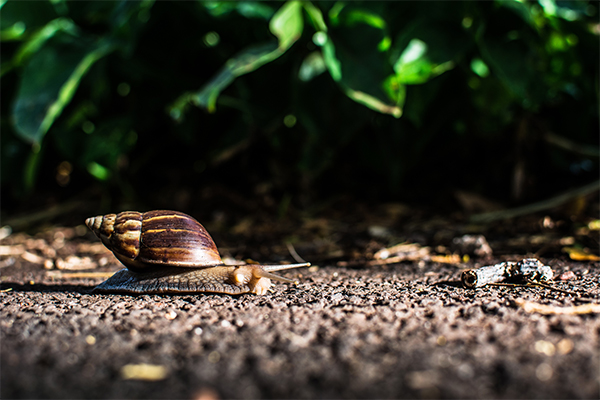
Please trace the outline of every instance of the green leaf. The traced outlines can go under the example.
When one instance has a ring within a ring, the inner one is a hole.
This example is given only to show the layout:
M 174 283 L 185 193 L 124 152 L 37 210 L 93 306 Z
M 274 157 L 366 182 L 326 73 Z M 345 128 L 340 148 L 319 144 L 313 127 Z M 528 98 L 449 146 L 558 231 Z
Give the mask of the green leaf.
M 406 48 L 402 53 L 394 65 L 394 69 L 397 74 L 401 72 L 402 67 L 423 58 L 427 51 L 427 47 L 426 43 L 421 40 L 417 39 L 412 39 Z
M 111 174 L 109 169 L 103 166 L 96 162 L 92 162 L 88 164 L 87 169 L 89 173 L 97 179 L 103 181 L 107 180 L 110 178 Z
M 35 185 L 37 174 L 42 158 L 42 152 L 39 146 L 34 146 L 31 152 L 28 156 L 24 167 L 23 176 L 24 188 L 27 193 L 31 193 Z
M 268 5 L 264 3 L 256 1 L 241 1 L 237 3 L 237 10 L 239 14 L 247 18 L 258 18 L 268 20 L 273 16 L 274 10 Z
M 379 29 L 383 29 L 387 26 L 383 18 L 373 12 L 368 11 L 359 9 L 356 9 L 349 12 L 346 17 L 347 26 L 351 27 L 352 26 L 363 23 Z
M 471 62 L 470 67 L 471 65 L 471 70 L 479 76 L 483 78 L 487 77 L 490 74 L 488 66 L 484 63 L 484 61 L 479 58 L 474 58 Z
M 176 120 L 181 119 L 188 103 L 192 103 L 197 106 L 205 108 L 210 112 L 215 112 L 217 99 L 220 93 L 233 82 L 235 78 L 253 71 L 265 64 L 272 61 L 284 53 L 273 43 L 254 46 L 239 53 L 235 56 L 228 60 L 218 73 L 204 86 L 198 92 L 186 93 L 179 97 L 169 109 L 170 116 Z
M 18 21 L 12 25 L 7 28 L 6 27 L 0 30 L 0 41 L 8 41 L 17 40 L 21 38 L 24 34 L 26 30 L 26 26 L 22 21 Z
M 323 56 L 325 64 L 328 70 L 334 81 L 339 82 L 342 78 L 342 73 L 341 64 L 335 53 L 335 47 L 333 43 L 324 32 L 318 32 L 324 36 L 324 41 L 322 45 Z
M 2 64 L 0 71 L 0 76 L 2 76 L 14 68 L 19 67 L 28 60 L 30 56 L 34 54 L 49 40 L 55 36 L 58 32 L 68 33 L 72 35 L 77 35 L 77 29 L 71 20 L 67 18 L 58 18 L 51 21 L 41 28 L 32 31 L 29 38 L 17 51 L 11 60 Z
M 271 20 L 269 25 L 270 31 L 279 39 L 279 48 L 284 51 L 288 49 L 291 45 L 299 39 L 302 34 L 303 27 L 302 4 L 298 1 L 287 1 L 276 13 Z
M 398 77 L 394 75 L 390 75 L 384 82 L 383 87 L 387 94 L 389 98 L 393 100 L 396 105 L 402 108 L 404 104 L 406 96 L 406 86 L 399 81 Z
M 557 2 L 554 0 L 539 0 L 539 4 L 541 5 L 546 16 L 553 17 L 559 17 L 568 21 L 576 21 L 586 15 L 586 8 L 589 7 L 588 2 L 578 1 L 561 1 Z
M 218 17 L 224 16 L 235 10 L 241 15 L 247 18 L 255 18 L 269 20 L 274 13 L 273 9 L 268 5 L 262 2 L 254 1 L 199 1 L 207 10 L 212 15 Z
M 384 114 L 389 114 L 397 118 L 400 118 L 402 114 L 402 109 L 396 105 L 391 105 L 379 99 L 364 92 L 354 90 L 348 87 L 345 87 L 344 90 L 347 96 L 353 100 L 368 107 L 373 110 L 377 111 Z
M 467 48 L 469 42 L 462 31 L 458 30 L 455 26 L 427 20 L 417 20 L 401 31 L 390 54 L 394 64 L 394 70 L 398 79 L 399 83 L 409 85 L 422 84 L 455 67 L 456 61 L 460 59 Z
M 0 15 L 0 27 L 2 34 L 2 40 L 14 40 L 27 39 L 28 35 L 38 29 L 43 27 L 51 21 L 59 16 L 56 12 L 50 1 L 37 1 L 34 3 L 26 1 L 8 1 L 2 3 Z M 4 34 L 9 34 L 11 30 L 13 34 L 22 31 L 22 35 L 14 37 L 9 36 L 5 38 Z
M 217 99 L 220 93 L 233 82 L 235 78 L 253 71 L 265 64 L 271 62 L 281 56 L 301 36 L 303 28 L 302 4 L 297 1 L 289 1 L 282 6 L 272 18 L 269 25 L 272 33 L 277 37 L 279 42 L 278 47 L 270 43 L 251 46 L 230 59 L 226 63 L 212 79 L 197 92 L 193 93 L 185 93 L 177 99 L 169 108 L 169 112 L 172 118 L 178 121 L 182 118 L 185 108 L 190 102 L 198 106 L 205 108 L 210 112 L 215 112 Z
M 387 83 L 388 78 L 393 72 L 385 52 L 389 46 L 389 38 L 385 30 L 385 21 L 378 14 L 355 8 L 354 4 L 350 4 L 334 12 L 336 24 L 327 34 L 321 31 L 318 38 L 313 38 L 314 42 L 322 47 L 324 61 L 332 77 L 338 84 L 349 98 L 373 110 L 399 118 L 402 114 L 401 103 L 404 97 L 401 92 L 402 88 L 397 87 L 394 96 L 390 96 L 391 85 Z
M 302 63 L 299 70 L 298 76 L 300 80 L 306 82 L 311 80 L 315 77 L 321 74 L 327 70 L 322 54 L 318 51 L 314 51 L 307 56 Z
M 76 42 L 70 37 L 62 35 L 58 40 L 50 41 L 36 53 L 32 56 L 23 73 L 12 113 L 17 134 L 23 139 L 31 143 L 39 144 L 50 127 L 72 98 L 82 78 L 94 63 L 116 48 L 110 42 L 104 41 L 92 43 L 87 46 L 80 42 Z
M 450 61 L 440 64 L 432 63 L 427 57 L 427 51 L 428 47 L 426 43 L 418 39 L 413 39 L 401 55 L 394 65 L 394 69 L 399 83 L 404 84 L 422 84 L 448 70 L 454 68 L 454 63 Z
M 303 6 L 310 18 L 315 28 L 319 31 L 327 32 L 327 26 L 324 19 L 322 12 L 315 6 L 311 2 L 307 1 L 302 3 Z

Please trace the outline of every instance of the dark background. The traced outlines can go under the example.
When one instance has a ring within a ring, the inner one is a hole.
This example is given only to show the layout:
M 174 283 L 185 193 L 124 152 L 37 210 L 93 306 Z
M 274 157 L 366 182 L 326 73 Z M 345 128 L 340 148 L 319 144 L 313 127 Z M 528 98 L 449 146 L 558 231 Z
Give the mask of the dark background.
M 443 213 L 457 209 L 456 191 L 472 193 L 506 206 L 529 203 L 598 180 L 598 6 L 596 2 L 355 2 L 316 2 L 303 6 L 272 2 L 7 2 L 2 8 L 2 105 L 2 219 L 7 220 L 54 207 L 65 222 L 91 212 L 162 208 L 183 210 L 204 218 L 214 218 L 213 212 L 229 208 L 245 213 L 262 211 L 280 218 L 353 202 L 372 204 L 396 201 L 422 205 Z M 228 69 L 228 59 L 240 60 L 259 46 L 274 48 L 278 42 L 268 24 L 279 17 L 289 29 L 278 38 L 292 40 L 279 57 L 257 68 L 253 60 L 240 61 L 255 70 L 243 75 Z M 426 44 L 426 52 L 401 70 L 393 67 L 414 38 Z M 341 67 L 341 79 L 317 65 L 308 68 L 310 79 L 300 79 L 299 72 L 310 55 Z M 220 73 L 232 80 L 217 93 L 215 108 L 205 101 L 187 101 L 186 92 L 201 97 L 218 86 Z M 348 89 L 362 91 L 376 100 L 371 108 L 348 97 Z M 277 11 L 287 7 L 304 22 L 298 30 Z M 334 53 L 329 55 L 314 34 L 325 29 Z M 381 104 L 402 109 L 401 118 L 382 111 Z M 19 222 L 14 227 L 28 228 L 36 221 Z M 41 124 L 55 110 L 51 125 Z

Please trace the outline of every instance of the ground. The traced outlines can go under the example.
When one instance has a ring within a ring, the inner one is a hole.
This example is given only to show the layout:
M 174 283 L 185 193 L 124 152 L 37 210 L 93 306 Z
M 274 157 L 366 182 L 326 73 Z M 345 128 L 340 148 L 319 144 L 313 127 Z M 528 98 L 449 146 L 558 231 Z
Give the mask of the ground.
M 600 293 L 600 269 L 597 261 L 573 261 L 567 255 L 539 259 L 552 267 L 555 277 L 549 284 L 572 294 L 541 287 L 499 286 L 465 289 L 460 282 L 461 271 L 509 259 L 514 261 L 531 255 L 526 252 L 488 256 L 485 260 L 463 257 L 454 263 L 451 256 L 436 258 L 421 251 L 416 258 L 386 264 L 366 251 L 352 259 L 343 257 L 337 261 L 323 256 L 315 267 L 284 271 L 280 274 L 300 281 L 297 285 L 277 283 L 267 295 L 145 295 L 137 296 L 92 294 L 92 288 L 121 267 L 111 254 L 82 228 L 55 228 L 33 237 L 16 233 L 2 240 L 1 328 L 1 398 L 175 398 L 188 399 L 277 398 L 599 398 L 600 322 L 597 311 L 575 314 L 573 306 L 596 307 Z M 554 306 L 553 313 L 545 314 L 524 307 L 520 300 Z M 297 242 L 298 254 L 309 248 Z M 502 242 L 490 242 L 495 250 Z M 333 254 L 330 243 L 324 253 Z M 382 231 L 372 230 L 376 238 Z

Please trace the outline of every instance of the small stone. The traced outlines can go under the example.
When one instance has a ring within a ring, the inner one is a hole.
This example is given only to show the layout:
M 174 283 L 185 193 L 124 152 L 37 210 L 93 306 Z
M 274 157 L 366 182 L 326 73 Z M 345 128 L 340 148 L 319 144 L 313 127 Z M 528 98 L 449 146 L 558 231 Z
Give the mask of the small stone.
M 225 320 L 221 321 L 221 327 L 226 328 L 231 327 L 231 323 L 229 322 L 230 321 Z
M 554 355 L 556 350 L 554 344 L 548 341 L 542 340 L 537 340 L 535 344 L 535 350 L 540 353 L 550 356 Z
M 572 271 L 564 271 L 558 278 L 559 280 L 564 281 L 570 280 L 572 279 L 576 279 L 576 276 L 574 272 Z
M 549 364 L 545 363 L 541 363 L 536 369 L 536 376 L 540 381 L 545 382 L 551 379 L 553 374 L 553 370 L 551 366 Z
M 574 346 L 574 345 L 573 341 L 567 338 L 566 338 L 559 341 L 556 346 L 559 353 L 564 355 L 569 353 L 573 350 Z
M 173 320 L 177 317 L 177 313 L 173 310 L 171 310 L 165 314 L 165 318 L 169 320 Z

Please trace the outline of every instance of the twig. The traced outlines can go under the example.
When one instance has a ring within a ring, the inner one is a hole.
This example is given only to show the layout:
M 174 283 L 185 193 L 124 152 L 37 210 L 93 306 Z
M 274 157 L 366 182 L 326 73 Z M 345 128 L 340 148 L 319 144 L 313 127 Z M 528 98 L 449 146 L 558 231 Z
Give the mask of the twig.
M 421 259 L 420 255 L 408 254 L 401 255 L 390 257 L 385 259 L 377 260 L 371 260 L 364 263 L 366 265 L 372 266 L 383 265 L 398 263 L 405 261 L 416 261 Z
M 578 155 L 599 158 L 600 156 L 600 151 L 598 147 L 589 145 L 582 144 L 571 141 L 571 140 L 552 132 L 548 132 L 543 136 L 547 143 L 554 145 L 565 150 L 570 151 Z
M 558 288 L 540 282 L 528 281 L 524 282 L 526 283 L 498 283 L 500 282 L 489 283 L 490 286 L 509 286 L 516 287 L 514 286 L 530 287 L 534 286 L 546 288 L 555 291 L 570 295 L 575 296 L 575 300 L 584 302 L 593 301 L 593 299 L 586 297 L 582 297 L 580 293 L 565 290 Z
M 37 224 L 44 221 L 50 220 L 59 216 L 71 213 L 76 210 L 86 208 L 86 203 L 81 200 L 75 200 L 63 203 L 35 212 L 31 212 L 25 215 L 10 218 L 1 222 L 11 227 L 13 231 L 19 231 L 25 229 L 30 226 Z
M 289 243 L 286 243 L 288 250 L 290 254 L 295 261 L 299 263 L 307 263 L 307 261 L 302 258 L 296 251 L 293 245 L 294 244 L 287 242 Z
M 551 290 L 556 291 L 574 296 L 580 299 L 581 295 L 581 294 L 574 292 L 554 287 L 550 285 L 540 282 L 528 280 L 527 283 L 531 285 L 543 287 Z
M 109 272 L 76 272 L 68 273 L 57 271 L 47 271 L 47 275 L 53 278 L 61 279 L 62 278 L 66 279 L 87 278 L 106 278 L 114 275 L 115 271 Z
M 546 266 L 538 260 L 533 258 L 529 258 L 514 262 L 504 262 L 489 266 L 464 271 L 461 276 L 464 287 L 475 288 L 508 280 L 529 280 L 537 282 L 542 281 L 550 281 L 553 277 L 553 270 L 548 266 Z
M 559 206 L 569 201 L 574 198 L 586 195 L 593 192 L 597 192 L 600 188 L 600 182 L 596 181 L 584 186 L 573 189 L 549 199 L 523 206 L 510 209 L 477 214 L 470 217 L 470 222 L 475 223 L 482 223 L 491 222 L 497 220 L 508 219 L 519 216 L 525 215 Z
M 250 139 L 245 139 L 225 149 L 215 156 L 210 162 L 211 167 L 215 167 L 220 165 L 228 161 L 235 156 L 241 152 L 247 149 L 251 143 Z
M 560 314 L 565 315 L 581 314 L 600 313 L 600 304 L 588 304 L 576 306 L 565 307 L 561 307 L 546 305 L 520 299 L 513 299 L 514 303 L 526 312 L 531 313 L 536 312 L 542 314 L 549 315 L 553 314 L 554 315 Z
M 507 263 L 503 262 L 495 265 L 481 267 L 481 268 L 466 270 L 461 275 L 461 280 L 464 286 L 468 288 L 476 288 L 502 281 L 507 278 Z

